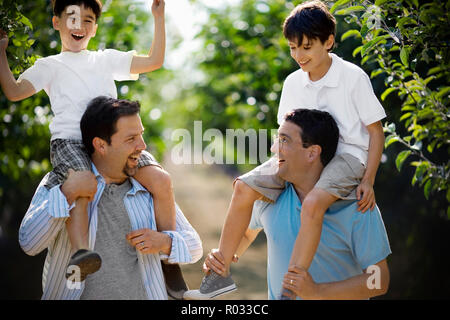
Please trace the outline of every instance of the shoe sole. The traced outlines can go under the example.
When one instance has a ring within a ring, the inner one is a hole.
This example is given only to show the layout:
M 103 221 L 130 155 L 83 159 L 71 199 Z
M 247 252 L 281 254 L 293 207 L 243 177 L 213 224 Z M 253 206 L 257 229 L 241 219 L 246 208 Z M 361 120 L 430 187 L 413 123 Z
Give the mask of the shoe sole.
M 72 266 L 77 266 L 80 270 L 80 281 L 84 281 L 88 275 L 92 274 L 96 272 L 100 269 L 101 265 L 101 259 L 99 255 L 97 254 L 91 254 L 90 256 L 86 257 L 77 263 L 75 264 L 70 264 L 69 267 Z M 73 274 L 66 273 L 66 278 L 68 278 Z
M 221 295 L 227 294 L 237 290 L 237 288 L 235 284 L 231 285 L 221 289 L 220 290 L 205 294 L 200 292 L 199 290 L 191 290 L 196 292 L 197 293 L 193 295 L 195 296 L 190 296 L 185 294 L 183 298 L 185 300 L 201 300 L 212 299 Z

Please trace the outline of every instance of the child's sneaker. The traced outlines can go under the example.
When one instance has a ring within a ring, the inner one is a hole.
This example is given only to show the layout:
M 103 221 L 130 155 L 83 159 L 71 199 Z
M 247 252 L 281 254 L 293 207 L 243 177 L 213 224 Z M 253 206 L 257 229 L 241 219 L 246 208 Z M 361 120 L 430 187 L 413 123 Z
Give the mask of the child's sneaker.
M 66 274 L 66 278 L 68 278 L 74 273 L 73 266 L 78 267 L 80 272 L 80 281 L 84 281 L 88 275 L 94 273 L 100 269 L 102 261 L 100 255 L 93 251 L 84 249 L 80 249 L 70 259 Z
M 228 277 L 223 277 L 216 273 L 212 271 L 204 277 L 200 286 L 199 290 L 191 290 L 187 291 L 184 295 L 184 300 L 204 300 L 213 298 L 236 290 L 237 288 L 229 273 Z
M 183 277 L 180 266 L 177 264 L 168 264 L 162 263 L 162 270 L 165 278 L 166 288 L 168 295 L 172 298 L 176 300 L 182 300 L 185 292 L 189 290 L 187 285 Z

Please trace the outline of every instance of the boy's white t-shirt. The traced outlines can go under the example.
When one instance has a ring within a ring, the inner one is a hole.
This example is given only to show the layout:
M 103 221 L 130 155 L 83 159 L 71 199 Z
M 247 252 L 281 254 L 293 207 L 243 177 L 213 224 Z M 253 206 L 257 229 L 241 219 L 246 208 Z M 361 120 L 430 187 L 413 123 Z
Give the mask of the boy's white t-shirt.
M 131 62 L 135 51 L 124 52 L 111 49 L 96 51 L 83 50 L 77 53 L 64 51 L 59 54 L 38 59 L 33 66 L 28 69 L 19 77 L 19 81 L 23 79 L 29 80 L 37 92 L 44 89 L 50 99 L 51 108 L 55 116 L 50 125 L 51 139 L 70 139 L 81 140 L 80 121 L 89 101 L 98 96 L 108 96 L 117 99 L 117 89 L 114 81 L 137 80 L 138 74 L 130 74 Z
M 286 79 L 283 86 L 278 113 L 278 124 L 282 124 L 284 115 L 291 110 L 300 108 L 324 110 L 331 114 L 337 123 L 340 132 L 340 136 L 336 154 L 348 153 L 358 158 L 365 167 L 367 163 L 370 135 L 365 127 L 386 117 L 384 109 L 375 95 L 368 75 L 359 67 L 331 53 L 332 61 L 330 68 L 324 77 L 314 82 L 310 80 L 308 73 L 300 69 L 290 74 Z

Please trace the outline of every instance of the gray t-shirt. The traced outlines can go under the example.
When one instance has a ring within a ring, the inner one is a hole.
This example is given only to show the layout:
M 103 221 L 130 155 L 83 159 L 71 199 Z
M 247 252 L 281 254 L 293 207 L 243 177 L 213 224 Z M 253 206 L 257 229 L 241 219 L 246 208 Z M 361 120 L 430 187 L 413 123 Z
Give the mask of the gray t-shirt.
M 85 288 L 80 299 L 85 300 L 144 300 L 148 298 L 143 285 L 137 257 L 136 249 L 129 244 L 126 239 L 126 234 L 131 232 L 131 226 L 129 220 L 128 214 L 125 208 L 123 199 L 132 186 L 128 178 L 122 185 L 112 184 L 106 185 L 98 205 L 98 222 L 95 247 L 95 251 L 99 253 L 102 259 L 102 265 L 99 271 L 87 277 L 85 284 Z

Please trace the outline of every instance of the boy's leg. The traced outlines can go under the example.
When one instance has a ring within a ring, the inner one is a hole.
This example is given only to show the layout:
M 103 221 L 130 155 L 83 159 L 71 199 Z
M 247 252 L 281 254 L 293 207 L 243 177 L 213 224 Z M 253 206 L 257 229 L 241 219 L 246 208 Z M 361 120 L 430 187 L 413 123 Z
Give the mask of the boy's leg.
M 313 259 L 319 243 L 322 229 L 323 218 L 325 211 L 339 198 L 320 188 L 315 188 L 309 192 L 303 201 L 301 212 L 301 225 L 291 256 L 289 267 L 294 265 L 304 269 L 304 270 L 308 270 Z
M 70 217 L 66 222 L 66 229 L 72 246 L 73 254 L 71 257 L 66 273 L 66 277 L 68 278 L 75 272 L 79 272 L 80 281 L 84 281 L 87 276 L 99 270 L 101 266 L 101 259 L 99 254 L 89 249 L 89 222 L 87 210 L 89 201 L 89 199 L 85 197 L 81 197 L 76 200 L 75 207 L 70 212 Z M 79 269 L 72 269 L 75 267 Z
M 172 182 L 168 173 L 157 165 L 148 165 L 140 167 L 135 177 L 148 191 L 152 193 L 153 199 L 156 223 L 158 231 L 172 230 L 176 230 L 176 210 Z M 180 268 L 178 264 L 169 264 L 165 259 L 162 264 L 162 268 L 165 279 L 167 292 L 170 297 L 177 300 L 182 300 L 184 292 L 188 290 Z
M 175 230 L 176 228 L 176 215 L 175 202 L 172 183 L 169 174 L 161 168 L 155 165 L 150 165 L 139 168 L 135 176 L 135 178 L 152 194 L 154 206 L 156 223 L 158 231 Z
M 75 206 L 70 212 L 70 218 L 66 222 L 66 228 L 74 253 L 80 249 L 88 249 L 89 243 L 88 224 L 88 220 L 87 207 L 89 202 L 88 198 L 77 198 Z

